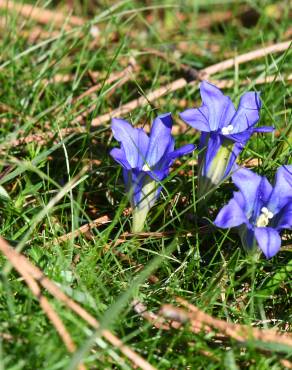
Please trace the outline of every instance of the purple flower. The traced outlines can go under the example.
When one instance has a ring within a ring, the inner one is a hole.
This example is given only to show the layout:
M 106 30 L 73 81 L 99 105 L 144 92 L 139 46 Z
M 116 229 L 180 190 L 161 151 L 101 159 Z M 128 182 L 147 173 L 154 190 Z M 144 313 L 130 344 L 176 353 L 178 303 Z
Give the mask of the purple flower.
M 126 189 L 130 196 L 131 204 L 133 208 L 133 231 L 138 232 L 142 230 L 149 210 L 153 205 L 159 196 L 161 189 L 160 182 L 168 176 L 170 167 L 176 158 L 191 152 L 196 148 L 191 143 L 178 149 L 174 150 L 174 139 L 171 134 L 172 124 L 172 118 L 170 112 L 157 117 L 154 121 L 151 130 L 149 137 L 142 128 L 135 128 L 126 121 L 121 119 L 112 119 L 112 129 L 115 139 L 121 143 L 121 147 L 113 149 L 110 153 L 113 158 L 123 167 L 123 173 Z
M 259 121 L 259 112 L 261 105 L 259 94 L 255 92 L 248 92 L 242 95 L 237 111 L 230 98 L 226 96 L 215 86 L 204 80 L 200 86 L 200 91 L 203 105 L 196 109 L 188 109 L 180 114 L 181 118 L 188 124 L 202 132 L 200 140 L 199 169 L 198 180 L 199 178 L 199 195 L 204 195 L 216 186 L 230 174 L 234 166 L 236 159 L 253 133 L 258 132 L 268 132 L 273 131 L 273 127 L 265 127 L 255 128 L 254 125 Z
M 263 252 L 266 258 L 271 258 L 279 251 L 281 244 L 281 239 L 278 232 L 283 229 L 288 229 L 292 227 L 292 165 L 278 167 L 276 175 L 275 187 L 270 184 L 266 177 L 262 177 L 247 169 L 241 169 L 234 172 L 232 178 L 239 191 L 233 193 L 233 197 L 226 206 L 224 206 L 217 216 L 215 221 L 215 225 L 221 228 L 228 228 L 237 227 L 243 244 L 247 249 L 251 249 L 257 244 Z

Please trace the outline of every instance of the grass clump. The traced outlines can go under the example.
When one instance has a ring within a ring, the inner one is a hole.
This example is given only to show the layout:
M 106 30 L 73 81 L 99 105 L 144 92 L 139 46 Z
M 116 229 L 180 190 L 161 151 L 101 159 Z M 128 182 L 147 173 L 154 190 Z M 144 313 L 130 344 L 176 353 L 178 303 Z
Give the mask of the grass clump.
M 143 302 L 151 312 L 157 313 L 164 303 L 176 304 L 175 297 L 179 295 L 215 318 L 261 328 L 275 328 L 284 333 L 291 331 L 291 234 L 285 232 L 281 252 L 271 260 L 250 258 L 242 248 L 239 238 L 231 231 L 217 230 L 210 225 L 219 210 L 230 198 L 234 188 L 229 181 L 224 182 L 210 201 L 208 219 L 197 215 L 196 174 L 197 150 L 190 159 L 177 161 L 164 186 L 160 200 L 150 212 L 146 226 L 147 236 L 125 237 L 124 233 L 129 232 L 131 217 L 125 210 L 128 205 L 120 170 L 108 154 L 114 146 L 108 119 L 92 128 L 93 120 L 129 102 L 180 78 L 191 80 L 199 70 L 232 57 L 288 40 L 291 34 L 287 1 L 228 2 L 224 1 L 192 2 L 149 2 L 131 1 L 98 3 L 77 0 L 69 10 L 71 2 L 38 2 L 37 6 L 68 14 L 62 25 L 39 24 L 37 20 L 1 6 L 1 22 L 5 30 L 0 38 L 1 47 L 0 70 L 0 120 L 1 140 L 0 183 L 11 199 L 0 199 L 1 235 L 38 267 L 69 296 L 99 320 L 101 327 L 109 329 L 153 366 L 159 369 L 203 368 L 214 369 L 279 369 L 284 366 L 279 360 L 291 359 L 291 348 L 268 347 L 251 339 L 242 345 L 236 340 L 216 341 L 213 333 L 191 332 L 189 325 L 167 331 L 159 330 L 134 311 L 131 303 L 134 298 Z M 0 307 L 0 363 L 3 369 L 73 369 L 80 360 L 90 369 L 131 368 L 131 364 L 116 347 L 108 344 L 102 337 L 57 300 L 44 293 L 66 326 L 77 347 L 75 354 L 69 353 L 36 299 L 6 259 L 1 254 Z M 273 179 L 277 167 L 291 162 L 291 87 L 288 80 L 291 62 L 291 50 L 270 54 L 212 75 L 215 80 L 228 80 L 233 83 L 224 91 L 235 101 L 247 90 L 260 90 L 263 104 L 259 125 L 274 125 L 276 130 L 274 134 L 254 135 L 240 156 L 240 164 L 252 158 L 255 172 Z M 178 113 L 187 108 L 200 105 L 198 83 L 192 83 L 121 115 L 135 125 L 146 126 L 158 113 L 171 112 L 175 118 L 174 130 L 178 146 L 187 143 L 198 144 L 199 134 L 179 121 Z M 111 220 L 85 233 L 70 237 L 63 243 L 58 238 L 105 214 Z M 135 65 L 129 77 L 111 78 L 125 70 L 134 57 Z M 79 26 L 70 25 L 70 11 L 85 22 Z M 92 94 L 76 99 L 98 82 L 100 87 Z M 254 81 L 274 75 L 271 81 L 259 85 Z M 92 36 L 93 25 L 100 29 L 97 38 Z M 158 279 L 153 284 L 146 280 L 154 273 Z M 40 36 L 32 38 L 37 30 Z

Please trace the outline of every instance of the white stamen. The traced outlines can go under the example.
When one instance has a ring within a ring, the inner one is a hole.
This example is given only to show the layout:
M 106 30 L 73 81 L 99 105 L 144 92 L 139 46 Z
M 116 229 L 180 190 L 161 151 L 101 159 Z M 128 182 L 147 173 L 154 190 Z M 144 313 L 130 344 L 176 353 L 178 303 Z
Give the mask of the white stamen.
M 233 125 L 229 124 L 231 125 L 226 126 L 228 127 L 223 127 L 221 131 L 223 133 L 221 134 L 228 135 L 232 132 L 234 128 Z
M 261 213 L 260 215 L 257 219 L 256 224 L 257 227 L 264 227 L 268 225 L 269 224 L 269 220 L 273 218 L 274 215 L 273 214 L 268 208 L 264 207 L 261 209 Z
M 142 168 L 143 171 L 151 171 L 151 169 L 147 163 L 145 163 Z
M 262 213 L 268 217 L 269 219 L 273 218 L 273 214 L 272 212 L 267 209 L 269 208 L 264 207 L 261 209 L 261 213 Z

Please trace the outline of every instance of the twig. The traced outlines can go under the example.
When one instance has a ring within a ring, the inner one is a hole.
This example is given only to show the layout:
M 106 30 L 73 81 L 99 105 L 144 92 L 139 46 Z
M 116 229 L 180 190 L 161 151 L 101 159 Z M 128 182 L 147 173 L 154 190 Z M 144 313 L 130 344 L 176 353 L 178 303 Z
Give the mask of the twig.
M 93 128 L 109 121 L 113 117 L 122 116 L 136 109 L 146 105 L 155 101 L 161 97 L 167 94 L 183 88 L 188 84 L 185 78 L 181 78 L 174 81 L 150 93 L 146 97 L 142 96 L 139 98 L 133 100 L 112 111 L 98 117 L 92 120 L 91 125 Z
M 64 137 L 72 133 L 86 133 L 88 128 L 82 127 L 70 127 L 68 128 L 61 129 L 57 132 L 51 131 L 47 131 L 46 133 L 38 134 L 34 134 L 22 137 L 18 139 L 15 139 L 9 142 L 2 145 L 0 151 L 3 151 L 8 144 L 13 146 L 17 146 L 33 142 L 37 142 L 40 146 L 55 138 L 58 133 L 63 137 Z M 132 77 L 129 69 L 134 70 L 134 67 L 130 65 L 122 72 L 125 75 L 121 79 L 116 85 L 116 87 L 120 87 L 125 83 Z M 83 121 L 90 112 L 94 111 L 95 107 L 94 105 L 88 109 L 84 112 L 76 117 L 73 121 L 75 125 Z M 56 108 L 55 113 L 63 108 L 61 107 L 57 109 Z M 114 79 L 118 78 L 116 73 L 113 78 Z M 110 91 L 106 96 L 110 96 L 112 92 Z M 80 95 L 77 99 L 78 100 L 82 99 Z M 102 86 L 98 84 L 97 87 L 99 88 Z M 93 93 L 92 89 L 90 93 Z M 83 94 L 82 98 L 85 96 Z
M 291 335 L 285 334 L 281 334 L 272 329 L 262 329 L 254 328 L 249 326 L 231 323 L 215 318 L 205 313 L 195 306 L 191 304 L 181 297 L 176 297 L 177 302 L 181 304 L 187 308 L 190 311 L 188 312 L 184 310 L 175 308 L 175 310 L 178 310 L 178 314 L 182 316 L 186 321 L 196 320 L 196 322 L 200 322 L 202 326 L 206 325 L 213 328 L 226 335 L 233 338 L 238 341 L 243 342 L 253 339 L 263 342 L 270 343 L 275 343 L 284 345 L 292 347 L 292 339 Z M 162 308 L 162 312 L 168 316 L 169 310 L 172 306 L 167 305 Z
M 280 361 L 282 365 L 283 365 L 285 369 L 292 369 L 292 362 L 289 362 L 291 361 L 285 359 L 281 359 Z
M 180 78 L 146 95 L 133 100 L 112 111 L 98 117 L 92 120 L 91 125 L 93 128 L 109 121 L 113 117 L 122 116 L 140 107 L 144 106 L 157 100 L 168 93 L 176 91 L 188 86 L 192 86 L 199 81 L 193 81 L 189 82 L 184 78 Z M 232 67 L 236 63 L 238 64 L 247 62 L 267 55 L 274 52 L 278 52 L 286 50 L 290 46 L 291 41 L 272 45 L 266 48 L 259 49 L 222 62 L 203 69 L 198 73 L 198 80 L 205 78 L 209 78 L 214 74 Z M 36 134 L 32 135 L 6 143 L 5 146 L 10 145 L 16 146 L 34 141 L 42 143 L 53 138 L 56 134 L 49 132 L 45 134 Z M 65 128 L 60 130 L 63 137 L 71 133 L 84 133 L 88 130 L 84 127 L 73 127 L 71 128 Z M 90 113 L 95 109 L 95 107 L 91 107 L 75 119 L 75 123 L 80 122 Z M 225 82 L 226 88 L 230 82 Z M 269 78 L 267 82 L 272 82 Z
M 107 216 L 102 216 L 89 223 L 82 226 L 76 230 L 57 238 L 53 240 L 53 244 L 59 244 L 66 241 L 76 237 L 89 231 L 95 228 L 110 222 L 111 221 L 109 217 Z
M 217 23 L 220 23 L 225 22 L 233 18 L 236 16 L 233 11 L 229 10 L 225 11 L 209 12 L 205 15 L 201 14 L 200 13 L 197 19 L 195 20 L 195 24 L 196 28 L 200 30 L 203 28 L 208 28 L 212 26 Z M 246 8 L 247 7 L 241 7 L 238 13 L 242 14 Z
M 60 34 L 59 31 L 52 31 L 54 30 L 48 31 L 45 30 L 41 27 L 36 26 L 32 28 L 34 29 L 25 30 L 21 30 L 21 29 L 17 31 L 20 36 L 25 38 L 31 43 L 35 43 L 38 39 L 42 38 L 43 39 L 48 39 L 53 37 L 57 37 Z
M 77 97 L 73 99 L 74 103 L 83 99 L 83 98 L 92 94 L 99 90 L 106 82 L 106 84 L 110 84 L 118 80 L 121 80 L 122 84 L 123 84 L 132 78 L 132 74 L 137 68 L 137 64 L 134 58 L 130 58 L 128 66 L 123 70 L 119 72 L 110 74 L 107 79 L 103 82 L 100 82 L 93 86 Z
M 38 22 L 42 24 L 54 23 L 57 26 L 63 26 L 66 21 L 72 26 L 81 26 L 85 24 L 85 20 L 79 17 L 70 15 L 55 10 L 50 10 L 37 7 L 33 5 L 17 3 L 13 1 L 9 0 L 0 0 L 0 8 L 15 11 L 23 16 L 27 18 L 33 19 Z
M 0 250 L 20 273 L 24 276 L 23 273 L 30 276 L 46 289 L 57 299 L 65 304 L 69 308 L 94 328 L 98 329 L 100 325 L 98 321 L 76 302 L 70 298 L 54 283 L 46 277 L 40 269 L 32 264 L 29 260 L 14 249 L 3 239 L 0 236 Z M 146 370 L 156 370 L 150 364 L 130 348 L 127 346 L 118 338 L 108 330 L 102 330 L 101 333 L 106 340 L 121 351 L 134 365 Z
M 17 252 L 14 251 L 5 240 L 0 237 L 0 249 L 16 270 L 24 279 L 34 296 L 38 299 L 43 310 L 56 329 L 69 352 L 72 353 L 76 350 L 76 346 L 62 321 L 47 299 L 47 298 L 42 295 L 41 290 L 38 284 L 35 280 L 21 264 L 19 264 L 19 260 L 17 256 Z M 84 370 L 86 368 L 81 364 L 79 367 L 80 370 Z
M 204 68 L 202 72 L 207 77 L 230 68 L 234 66 L 234 65 L 238 65 L 244 63 L 260 58 L 264 57 L 270 54 L 287 50 L 291 44 L 291 40 L 285 42 L 274 44 L 270 46 L 259 49 L 231 58 L 219 63 L 213 65 L 209 67 Z
M 3 340 L 14 343 L 17 341 L 15 339 L 11 334 L 7 333 L 0 333 L 0 337 L 2 341 Z
M 112 111 L 97 118 L 92 120 L 91 127 L 95 127 L 108 121 L 113 117 L 122 116 L 139 107 L 144 106 L 171 92 L 173 92 L 183 88 L 188 85 L 192 86 L 198 82 L 196 80 L 189 82 L 184 78 L 180 78 L 148 94 L 146 97 L 142 96 L 137 99 L 135 99 Z M 266 48 L 259 49 L 239 56 L 234 58 L 227 59 L 227 60 L 202 69 L 198 73 L 197 79 L 206 79 L 217 73 L 230 68 L 237 64 L 239 64 L 263 57 L 271 53 L 283 51 L 290 47 L 291 41 L 281 43 L 272 45 Z
M 164 330 L 168 331 L 172 329 L 176 329 L 177 330 L 183 328 L 183 323 L 178 321 L 170 320 L 166 320 L 161 314 L 157 315 L 149 311 L 145 305 L 141 302 L 137 300 L 133 300 L 132 305 L 134 310 L 138 315 L 142 317 L 150 323 L 156 328 L 160 330 Z M 219 361 L 219 359 L 210 352 L 208 351 L 197 349 L 203 355 L 210 358 L 214 361 Z M 222 336 L 217 335 L 215 339 L 221 339 L 222 341 Z M 202 330 L 193 328 L 193 331 L 199 332 Z M 211 332 L 211 330 L 208 331 Z
M 146 306 L 141 302 L 136 299 L 132 301 L 132 305 L 135 312 L 152 324 L 158 329 L 163 330 L 170 330 L 171 328 L 178 329 L 182 326 L 182 323 L 176 321 L 172 321 L 168 322 L 162 316 L 157 315 L 152 312 L 148 311 Z
M 269 83 L 283 81 L 287 81 L 287 82 L 292 80 L 292 74 L 288 74 L 290 75 L 284 76 L 270 75 L 268 76 L 257 78 L 254 80 L 249 79 L 241 80 L 239 83 L 240 86 L 250 85 L 251 84 L 256 85 Z M 210 82 L 211 82 L 221 89 L 230 88 L 234 86 L 235 82 L 234 80 L 223 80 L 225 79 L 219 80 L 215 80 L 211 79 Z
M 64 83 L 69 82 L 74 80 L 75 78 L 74 74 L 62 74 L 60 73 L 55 75 L 49 79 L 43 79 L 42 82 L 46 85 L 56 83 Z M 97 71 L 88 71 L 88 75 L 93 79 L 96 79 L 101 77 L 101 73 Z

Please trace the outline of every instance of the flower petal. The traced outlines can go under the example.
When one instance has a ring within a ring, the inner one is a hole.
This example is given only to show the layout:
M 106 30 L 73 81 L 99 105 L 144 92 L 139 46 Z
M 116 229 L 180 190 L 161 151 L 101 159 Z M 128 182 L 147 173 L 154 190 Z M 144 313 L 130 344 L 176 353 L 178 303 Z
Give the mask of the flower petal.
M 279 212 L 284 206 L 292 201 L 292 165 L 283 166 L 279 167 L 276 174 L 276 178 L 275 185 L 267 206 L 271 212 L 275 214 Z
M 262 206 L 266 204 L 269 198 L 272 191 L 272 187 L 266 178 L 260 176 L 250 170 L 245 168 L 241 168 L 232 174 L 232 179 L 234 183 L 241 192 L 245 200 L 246 204 L 245 208 L 245 212 L 249 219 L 253 214 L 255 219 L 258 215 L 258 213 Z
M 268 227 L 256 227 L 255 230 L 255 236 L 258 244 L 260 248 L 263 252 L 266 257 L 266 258 L 270 258 L 274 256 L 279 250 L 281 246 L 281 239 L 278 232 L 272 228 Z
M 291 202 L 284 207 L 283 207 L 279 213 L 276 217 L 275 227 L 277 230 L 286 229 L 291 229 L 292 227 L 292 202 Z
M 210 136 L 208 142 L 206 142 L 206 146 L 205 153 L 203 153 L 204 159 L 204 165 L 202 169 L 202 176 L 209 178 L 214 185 L 218 184 L 228 176 L 233 168 L 236 160 L 243 147 L 240 143 L 235 143 L 227 138 L 223 135 L 216 133 L 210 133 Z
M 122 169 L 123 175 L 123 176 L 126 192 L 129 192 L 131 188 L 132 184 L 132 170 L 128 170 L 124 168 Z
M 149 140 L 147 135 L 143 129 L 135 128 L 130 125 L 127 121 L 120 119 L 113 118 L 112 121 L 112 128 L 113 134 L 116 140 L 122 143 L 126 158 L 128 162 L 132 168 L 138 167 L 142 167 L 145 162 L 146 154 L 148 146 Z
M 150 177 L 157 181 L 161 181 L 168 176 L 169 172 L 169 168 L 177 157 L 182 156 L 191 152 L 196 148 L 193 144 L 189 144 L 175 150 L 170 151 L 170 153 L 167 149 L 168 154 L 161 158 L 161 160 L 151 169 L 152 170 L 147 172 Z M 173 142 L 170 146 L 175 143 L 173 139 Z
M 168 153 L 167 157 L 169 160 L 173 160 L 181 156 L 183 156 L 190 153 L 196 149 L 195 145 L 191 144 L 187 144 L 169 153 Z
M 208 107 L 208 115 L 209 125 L 210 131 L 217 131 L 218 129 L 228 125 L 233 116 L 235 112 L 235 109 L 229 97 L 225 96 L 217 87 L 207 81 L 203 81 L 200 85 L 200 91 L 202 99 L 204 105 Z
M 183 120 L 188 124 L 194 128 L 200 131 L 207 132 L 211 131 L 210 130 L 208 118 L 209 114 L 207 106 L 203 104 L 200 108 L 194 109 L 188 109 L 183 112 L 179 114 L 182 120 Z
M 253 128 L 253 132 L 256 133 L 256 132 L 261 133 L 267 133 L 272 132 L 276 129 L 274 127 L 270 126 L 263 126 L 259 127 Z
M 249 129 L 242 132 L 237 133 L 229 135 L 225 135 L 225 137 L 231 140 L 241 144 L 243 149 L 243 147 L 247 142 L 250 138 L 254 131 L 252 130 L 254 129 Z
M 252 127 L 244 131 L 229 135 L 226 135 L 226 137 L 236 142 L 238 142 L 242 144 L 243 145 L 245 145 L 250 138 L 252 134 L 257 133 L 268 133 L 274 131 L 274 128 L 270 126 L 262 126 L 264 127 L 260 127 L 254 128 Z
M 202 176 L 207 177 L 208 172 L 209 168 L 212 164 L 212 162 L 221 146 L 224 139 L 222 135 L 215 133 L 211 133 L 209 134 L 205 134 L 201 136 L 200 141 L 199 148 L 203 151 L 198 155 L 203 158 L 204 158 L 204 164 L 201 173 Z
M 226 206 L 224 206 L 219 213 L 216 218 L 214 222 L 214 223 L 217 227 L 224 228 L 229 228 L 238 226 L 247 223 L 248 221 L 244 213 L 244 212 L 240 206 L 233 197 Z
M 224 178 L 231 174 L 232 170 L 234 170 L 236 164 L 235 163 L 237 158 L 241 152 L 244 148 L 244 146 L 242 143 L 236 142 L 235 142 L 233 146 L 231 154 L 227 165 L 225 170 L 224 177 Z
M 169 172 L 169 168 L 170 167 L 166 166 L 162 169 L 154 169 L 150 171 L 147 172 L 148 176 L 149 176 L 154 180 L 158 182 L 160 182 L 162 181 L 168 176 Z
M 260 97 L 259 93 L 253 92 L 247 92 L 241 97 L 238 108 L 231 122 L 234 128 L 232 133 L 237 133 L 242 132 L 246 130 L 256 124 L 259 119 L 259 112 L 261 105 Z
M 130 169 L 131 167 L 126 158 L 125 152 L 123 148 L 115 148 L 110 151 L 110 154 L 114 160 L 124 167 L 126 169 Z
M 131 194 L 132 199 L 131 204 L 132 202 L 132 207 L 134 206 L 136 207 L 142 199 L 142 188 L 144 183 L 147 176 L 147 174 L 142 171 L 138 169 L 134 169 L 128 172 L 128 180 L 129 178 L 127 189 Z
M 141 208 L 146 207 L 149 209 L 153 206 L 155 202 L 158 198 L 161 190 L 161 188 L 147 173 L 137 170 L 132 170 L 132 180 L 133 202 L 135 207 Z
M 171 135 L 172 123 L 173 123 L 171 113 L 166 113 L 155 118 L 151 128 L 149 144 L 146 156 L 146 160 L 149 167 L 154 167 L 170 148 L 169 147 L 173 140 Z
M 239 191 L 237 192 L 233 192 L 233 197 L 238 204 L 242 210 L 245 210 L 245 203 L 246 203 L 244 198 L 241 192 Z
M 243 246 L 247 251 L 251 251 L 255 246 L 256 242 L 254 233 L 254 229 L 252 225 L 249 223 L 248 223 L 241 225 L 238 229 L 238 230 L 241 240 Z

